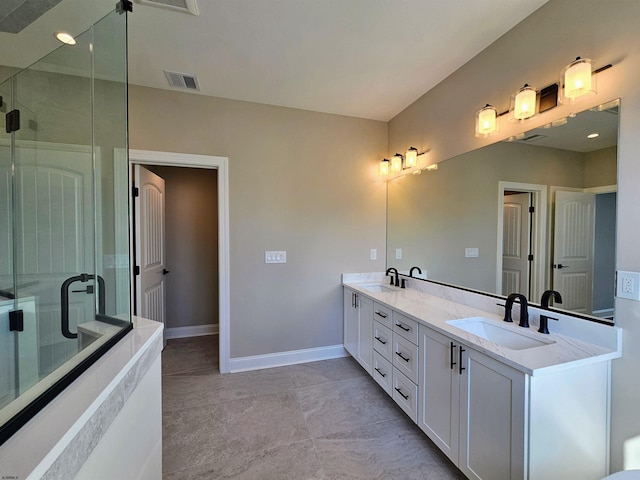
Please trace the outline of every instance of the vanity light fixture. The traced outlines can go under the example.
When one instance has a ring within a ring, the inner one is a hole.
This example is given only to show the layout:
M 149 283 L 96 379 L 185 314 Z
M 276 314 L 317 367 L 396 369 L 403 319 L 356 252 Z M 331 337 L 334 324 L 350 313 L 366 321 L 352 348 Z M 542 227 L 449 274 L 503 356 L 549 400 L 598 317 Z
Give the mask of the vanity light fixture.
M 74 37 L 68 33 L 64 32 L 56 32 L 54 36 L 61 42 L 67 45 L 76 45 L 76 41 Z
M 418 152 L 417 148 L 414 147 L 410 147 L 407 151 L 405 155 L 405 168 L 412 168 L 417 166 L 417 160 Z
M 510 120 L 517 122 L 523 121 L 532 117 L 536 114 L 537 92 L 535 89 L 527 84 L 526 84 L 512 97 L 512 105 L 510 109 Z
M 384 159 L 380 162 L 379 167 L 379 175 L 382 176 L 388 176 L 390 172 L 390 163 L 388 159 Z
M 497 123 L 498 113 L 496 108 L 488 104 L 476 113 L 476 130 L 475 137 L 487 137 L 497 132 L 498 130 L 498 121 Z
M 400 172 L 403 170 L 403 158 L 401 154 L 397 153 L 392 157 L 391 162 L 391 172 L 395 173 Z
M 564 87 L 564 91 L 562 98 L 563 103 L 569 103 L 573 104 L 577 98 L 589 93 L 596 93 L 595 82 L 595 78 L 593 74 L 593 61 L 590 59 L 577 57 L 576 60 L 565 67 L 562 72 L 562 80 Z

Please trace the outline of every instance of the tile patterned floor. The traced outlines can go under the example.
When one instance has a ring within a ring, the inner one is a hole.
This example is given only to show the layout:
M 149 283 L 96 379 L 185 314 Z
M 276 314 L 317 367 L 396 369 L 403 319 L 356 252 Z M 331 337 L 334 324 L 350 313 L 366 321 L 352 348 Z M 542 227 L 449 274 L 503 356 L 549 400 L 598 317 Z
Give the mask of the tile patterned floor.
M 264 480 L 360 480 L 368 479 L 423 480 L 465 479 L 460 472 L 404 414 L 351 357 L 221 376 L 218 371 L 217 335 L 169 341 L 162 355 L 163 381 L 163 480 L 207 480 L 211 479 Z

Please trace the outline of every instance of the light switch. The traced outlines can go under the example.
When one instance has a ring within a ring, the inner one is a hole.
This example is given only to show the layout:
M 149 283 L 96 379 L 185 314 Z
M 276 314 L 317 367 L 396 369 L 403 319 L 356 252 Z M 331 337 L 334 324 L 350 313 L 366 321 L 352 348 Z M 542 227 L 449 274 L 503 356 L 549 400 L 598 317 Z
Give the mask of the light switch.
M 396 260 L 402 259 L 402 248 L 396 248 L 396 254 L 395 256 Z
M 265 263 L 270 264 L 274 264 L 278 263 L 282 264 L 286 263 L 286 251 L 265 251 Z
M 474 258 L 479 257 L 479 248 L 465 248 L 465 257 L 468 258 Z
M 373 248 L 371 249 L 370 250 L 370 260 L 377 260 L 377 249 Z

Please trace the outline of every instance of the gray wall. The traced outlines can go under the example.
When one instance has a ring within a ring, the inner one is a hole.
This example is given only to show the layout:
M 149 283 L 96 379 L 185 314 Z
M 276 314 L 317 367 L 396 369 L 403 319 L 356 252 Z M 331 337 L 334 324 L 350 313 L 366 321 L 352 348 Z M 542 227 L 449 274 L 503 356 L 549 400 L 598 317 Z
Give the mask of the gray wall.
M 594 266 L 593 311 L 614 309 L 615 279 L 615 254 L 616 204 L 616 193 L 596 194 L 595 249 Z
M 163 90 L 131 86 L 130 92 L 130 148 L 224 156 L 229 158 L 230 247 L 230 337 L 232 358 L 340 344 L 343 340 L 341 272 L 378 271 L 384 269 L 386 184 L 377 177 L 377 162 L 387 150 L 387 123 Z M 265 265 L 264 250 L 287 250 L 287 265 Z M 369 248 L 378 248 L 378 261 L 369 260 Z
M 440 161 L 531 128 L 543 125 L 552 119 L 568 115 L 574 108 L 582 110 L 615 98 L 622 98 L 618 152 L 618 197 L 617 266 L 619 270 L 640 271 L 640 251 L 637 246 L 640 230 L 637 208 L 640 203 L 640 164 L 637 160 L 640 147 L 640 89 L 637 82 L 640 77 L 640 30 L 638 26 L 640 3 L 636 0 L 551 0 L 436 87 L 412 104 L 389 123 L 389 154 L 413 145 L 422 150 L 430 149 L 429 156 L 434 161 Z M 484 139 L 474 139 L 475 112 L 487 103 L 493 103 L 500 112 L 508 108 L 510 95 L 526 82 L 537 87 L 543 87 L 557 81 L 561 69 L 578 55 L 594 59 L 598 66 L 612 63 L 614 67 L 597 75 L 598 94 L 580 101 L 575 106 L 564 105 L 533 119 L 524 126 L 502 122 L 499 136 Z M 616 324 L 624 329 L 623 342 L 623 358 L 613 362 L 611 455 L 613 471 L 620 470 L 625 463 L 640 468 L 640 448 L 629 441 L 640 437 L 640 417 L 636 411 L 640 402 L 640 385 L 628 378 L 640 363 L 640 303 L 631 300 L 615 299 Z M 625 444 L 630 450 L 625 454 Z M 636 464 L 629 463 L 634 457 Z
M 218 325 L 218 214 L 217 170 L 158 166 L 147 167 L 165 180 L 165 216 L 166 268 L 171 272 L 166 278 L 166 327 L 171 328 L 213 324 Z

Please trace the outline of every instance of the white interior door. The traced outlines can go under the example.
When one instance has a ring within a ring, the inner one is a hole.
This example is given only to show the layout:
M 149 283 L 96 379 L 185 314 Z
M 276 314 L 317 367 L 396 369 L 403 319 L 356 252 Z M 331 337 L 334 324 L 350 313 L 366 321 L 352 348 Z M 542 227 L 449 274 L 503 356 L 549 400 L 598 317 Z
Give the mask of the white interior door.
M 138 315 L 147 318 L 160 322 L 165 323 L 165 284 L 164 279 L 165 271 L 165 217 L 164 213 L 165 201 L 165 184 L 163 179 L 140 165 L 135 165 L 135 181 L 139 191 L 139 195 L 136 199 L 135 204 L 136 262 L 140 270 L 139 275 L 136 275 L 136 306 Z
M 529 263 L 528 256 L 529 252 L 530 226 L 529 217 L 530 193 L 520 193 L 516 194 L 505 195 L 503 204 L 502 285 L 502 294 L 520 293 L 530 297 L 529 284 Z
M 554 289 L 561 293 L 563 300 L 562 308 L 583 313 L 590 314 L 592 310 L 592 289 L 594 262 L 595 206 L 595 194 L 589 193 L 562 191 L 557 191 L 555 195 L 555 213 L 553 279 Z

